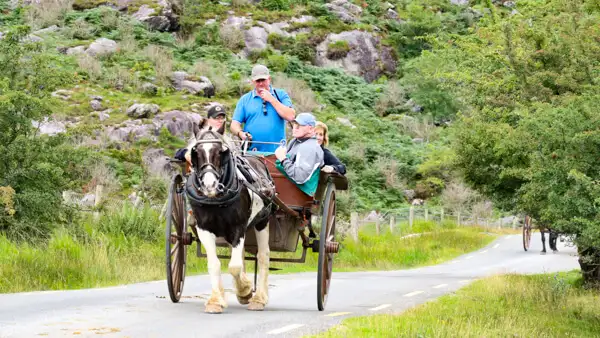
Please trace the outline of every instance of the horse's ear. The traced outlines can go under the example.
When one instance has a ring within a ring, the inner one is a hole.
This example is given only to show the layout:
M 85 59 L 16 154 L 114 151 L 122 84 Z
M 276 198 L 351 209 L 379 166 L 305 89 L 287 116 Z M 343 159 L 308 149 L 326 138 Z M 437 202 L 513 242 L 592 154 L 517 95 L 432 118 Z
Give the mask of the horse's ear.
M 203 119 L 202 120 L 200 124 L 200 130 L 202 130 L 206 129 L 208 121 L 209 120 L 205 118 Z
M 223 123 L 223 125 L 216 131 L 220 134 L 223 135 L 225 131 L 225 123 Z
M 195 122 L 193 122 L 192 127 L 192 131 L 195 138 L 197 139 L 198 136 L 200 132 L 200 128 L 198 124 Z M 202 120 L 199 122 L 202 123 Z

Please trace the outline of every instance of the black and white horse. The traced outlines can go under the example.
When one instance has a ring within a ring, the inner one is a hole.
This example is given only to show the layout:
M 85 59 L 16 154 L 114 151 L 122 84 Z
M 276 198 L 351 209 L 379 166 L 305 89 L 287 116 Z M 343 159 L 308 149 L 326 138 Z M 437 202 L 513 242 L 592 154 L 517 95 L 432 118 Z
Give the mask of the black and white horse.
M 541 254 L 546 254 L 546 244 L 545 233 L 548 232 L 549 236 L 549 246 L 553 253 L 557 253 L 558 252 L 557 245 L 557 241 L 559 234 L 555 231 L 548 227 L 540 224 L 539 229 L 541 234 L 541 238 L 543 247 Z
M 205 313 L 220 313 L 227 307 L 221 275 L 221 263 L 217 256 L 216 237 L 223 237 L 232 248 L 228 269 L 232 276 L 237 298 L 240 304 L 249 304 L 248 310 L 263 310 L 268 302 L 269 238 L 268 220 L 274 208 L 262 194 L 251 187 L 236 165 L 238 158 L 233 154 L 229 143 L 222 137 L 222 130 L 216 131 L 205 125 L 201 127 L 194 125 L 194 131 L 196 142 L 189 154 L 193 169 L 186 184 L 186 190 L 196 222 L 197 235 L 206 252 L 212 292 L 205 305 Z M 256 293 L 252 294 L 252 283 L 246 274 L 244 260 L 244 246 L 246 230 L 253 226 L 256 236 L 258 248 L 257 256 L 258 264 L 258 282 L 256 286 Z M 266 166 L 258 160 L 247 159 L 256 173 L 269 177 Z

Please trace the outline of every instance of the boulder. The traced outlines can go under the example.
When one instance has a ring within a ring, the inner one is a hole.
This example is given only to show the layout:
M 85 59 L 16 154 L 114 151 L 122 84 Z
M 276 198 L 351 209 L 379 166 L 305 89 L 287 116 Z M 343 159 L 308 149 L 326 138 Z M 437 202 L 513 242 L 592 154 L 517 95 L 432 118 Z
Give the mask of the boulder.
M 393 51 L 388 47 L 381 46 L 380 39 L 367 32 L 363 31 L 353 30 L 329 35 L 317 46 L 315 62 L 319 67 L 334 67 L 342 69 L 349 74 L 363 77 L 366 81 L 370 82 L 376 79 L 383 73 L 394 73 L 396 69 L 396 62 L 393 56 Z M 332 43 L 341 40 L 346 41 L 351 49 L 345 56 L 341 57 L 337 56 L 335 60 L 328 59 L 328 46 Z
M 254 26 L 244 32 L 245 50 L 246 53 L 254 51 L 260 51 L 266 49 L 267 43 L 268 34 L 265 28 L 256 26 Z
M 76 46 L 78 47 L 74 47 L 66 49 L 66 54 L 69 55 L 76 55 L 85 53 L 86 47 L 84 46 Z
M 104 38 L 99 38 L 92 43 L 85 52 L 89 55 L 94 56 L 100 56 L 109 55 L 115 53 L 118 49 L 117 43 L 113 40 L 108 39 Z
M 65 122 L 57 121 L 46 118 L 40 122 L 36 121 L 32 121 L 33 127 L 38 128 L 40 134 L 47 135 L 56 135 L 61 133 L 65 133 L 67 125 Z
M 325 5 L 327 9 L 335 15 L 342 21 L 346 23 L 356 23 L 360 20 L 358 18 L 362 12 L 362 8 L 346 0 L 336 0 Z
M 209 98 L 215 95 L 215 88 L 210 79 L 204 76 L 200 76 L 197 80 L 193 78 L 185 72 L 179 71 L 173 73 L 171 77 L 173 85 L 177 91 L 186 91 L 192 94 L 197 95 L 201 95 Z
M 127 115 L 134 118 L 145 118 L 150 117 L 157 114 L 160 110 L 159 106 L 155 104 L 134 104 L 127 109 Z
M 99 111 L 103 110 L 102 104 L 100 100 L 94 99 L 90 101 L 90 107 L 95 111 Z
M 167 173 L 171 171 L 171 166 L 167 156 L 164 154 L 164 149 L 152 148 L 148 148 L 142 155 L 142 160 L 147 169 L 152 173 Z
M 165 32 L 171 32 L 176 31 L 180 28 L 179 21 L 179 16 L 177 13 L 178 5 L 175 1 L 160 0 L 155 2 L 158 6 L 150 6 L 147 4 L 143 4 L 132 16 L 139 21 L 145 23 L 150 30 Z M 159 9 L 155 8 L 159 7 Z
M 111 126 L 106 129 L 106 134 L 110 140 L 120 142 L 134 142 L 144 138 L 149 138 L 153 140 L 157 140 L 161 130 L 164 126 L 171 134 L 187 141 L 187 140 L 193 129 L 193 123 L 200 124 L 202 117 L 198 114 L 190 112 L 176 110 L 159 114 L 153 118 L 152 122 L 147 124 L 142 124 L 140 120 L 129 120 L 117 126 Z

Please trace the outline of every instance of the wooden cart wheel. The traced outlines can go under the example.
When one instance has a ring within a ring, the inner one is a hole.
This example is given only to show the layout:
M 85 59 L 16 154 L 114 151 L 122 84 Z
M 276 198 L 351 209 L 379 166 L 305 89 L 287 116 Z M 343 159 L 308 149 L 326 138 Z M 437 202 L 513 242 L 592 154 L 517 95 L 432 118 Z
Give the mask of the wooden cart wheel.
M 339 245 L 335 240 L 335 215 L 336 209 L 335 186 L 332 182 L 329 182 L 326 190 L 322 212 L 322 223 L 320 231 L 319 246 L 317 293 L 317 303 L 319 311 L 324 311 L 330 287 L 334 254 L 338 252 Z
M 530 249 L 531 235 L 532 230 L 531 223 L 531 219 L 528 215 L 527 217 L 526 215 L 523 227 L 523 245 L 524 251 L 528 251 L 529 247 Z
M 184 238 L 186 235 L 186 213 L 184 191 L 184 180 L 180 174 L 175 174 L 171 182 L 165 216 L 166 216 L 166 261 L 167 283 L 171 301 L 177 303 L 180 299 L 184 284 L 187 247 L 184 242 Z

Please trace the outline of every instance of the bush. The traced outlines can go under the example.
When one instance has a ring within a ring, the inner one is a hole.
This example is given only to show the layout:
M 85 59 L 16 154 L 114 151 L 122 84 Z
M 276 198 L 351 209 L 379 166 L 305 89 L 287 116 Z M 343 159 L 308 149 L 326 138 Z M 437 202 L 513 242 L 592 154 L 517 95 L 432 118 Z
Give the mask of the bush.
M 104 213 L 95 226 L 99 231 L 116 236 L 122 236 L 126 238 L 133 237 L 143 240 L 154 241 L 158 240 L 162 234 L 163 224 L 159 218 L 159 213 L 146 205 L 135 207 L 126 201 L 120 209 L 113 212 Z
M 266 65 L 271 71 L 278 72 L 283 72 L 285 71 L 287 67 L 289 62 L 287 58 L 285 56 L 281 55 L 269 55 L 267 59 Z

